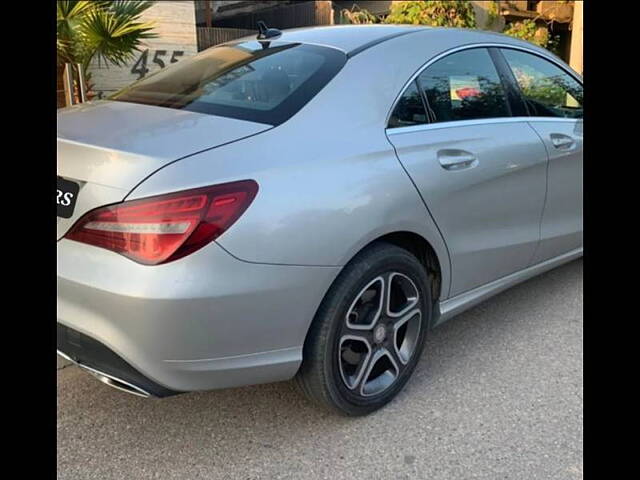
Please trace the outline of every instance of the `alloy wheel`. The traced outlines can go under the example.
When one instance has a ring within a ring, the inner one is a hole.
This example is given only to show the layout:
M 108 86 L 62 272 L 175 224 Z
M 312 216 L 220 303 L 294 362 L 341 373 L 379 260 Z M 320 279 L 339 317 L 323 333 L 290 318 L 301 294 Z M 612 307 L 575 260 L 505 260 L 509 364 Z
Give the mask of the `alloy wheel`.
M 403 273 L 392 271 L 378 276 L 368 283 L 356 296 L 341 323 L 338 340 L 338 366 L 343 382 L 348 389 L 359 396 L 368 397 L 381 394 L 394 384 L 406 367 L 416 349 L 421 327 L 422 316 L 419 291 L 413 280 Z

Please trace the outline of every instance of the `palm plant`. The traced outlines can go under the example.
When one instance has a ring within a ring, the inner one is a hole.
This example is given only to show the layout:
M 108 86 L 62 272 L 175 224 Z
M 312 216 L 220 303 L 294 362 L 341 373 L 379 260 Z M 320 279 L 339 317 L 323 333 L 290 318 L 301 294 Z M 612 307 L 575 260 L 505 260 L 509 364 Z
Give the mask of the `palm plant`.
M 140 22 L 141 14 L 153 5 L 154 1 L 137 1 L 121 0 L 111 1 L 89 0 L 57 0 L 57 58 L 58 66 L 69 62 L 75 67 L 79 64 L 83 74 L 87 77 L 87 69 L 94 58 L 101 62 L 118 66 L 126 65 L 140 49 L 143 40 L 158 36 L 151 31 L 154 26 L 151 22 Z

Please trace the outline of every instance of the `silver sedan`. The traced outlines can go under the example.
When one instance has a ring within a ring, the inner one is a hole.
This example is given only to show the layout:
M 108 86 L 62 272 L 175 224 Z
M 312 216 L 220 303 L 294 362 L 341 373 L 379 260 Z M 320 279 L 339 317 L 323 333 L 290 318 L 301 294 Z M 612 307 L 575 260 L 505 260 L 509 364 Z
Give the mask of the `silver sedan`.
M 264 31 L 258 36 L 213 47 L 143 79 L 104 100 L 67 108 L 58 113 L 58 313 L 58 352 L 111 386 L 145 397 L 292 379 L 316 403 L 347 415 L 364 415 L 385 405 L 404 387 L 420 358 L 428 331 L 464 310 L 517 283 L 582 255 L 582 78 L 547 50 L 506 36 L 481 31 L 403 26 L 349 26 Z

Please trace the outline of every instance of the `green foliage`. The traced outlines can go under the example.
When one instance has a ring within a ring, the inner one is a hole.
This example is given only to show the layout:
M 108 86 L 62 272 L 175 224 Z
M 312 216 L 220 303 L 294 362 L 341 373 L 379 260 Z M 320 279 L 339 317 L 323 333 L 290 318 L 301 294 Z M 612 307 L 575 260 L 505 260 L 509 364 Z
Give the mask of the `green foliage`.
M 560 35 L 558 34 L 556 35 L 550 35 L 549 40 L 546 47 L 549 50 L 559 57 L 562 56 L 562 52 L 560 50 Z
M 577 103 L 582 104 L 583 100 L 582 95 L 577 91 L 572 83 L 567 81 L 567 77 L 561 75 L 553 76 L 546 76 L 522 67 L 515 67 L 514 74 L 521 89 L 525 97 L 533 100 L 544 105 L 549 105 L 557 107 L 562 107 L 568 103 L 567 93 L 574 98 Z
M 533 99 L 545 105 L 563 105 L 566 98 L 566 88 L 562 85 L 553 82 L 549 79 L 544 79 L 534 83 L 526 84 L 520 87 L 525 97 Z
M 390 13 L 385 20 L 385 23 L 439 26 L 445 27 L 476 28 L 476 17 L 471 2 L 461 1 L 401 1 L 392 3 Z
M 359 8 L 355 3 L 352 9 L 345 9 L 341 10 L 340 15 L 340 23 L 355 24 L 373 24 L 380 23 L 381 19 L 367 10 Z
M 80 64 L 85 72 L 92 59 L 97 58 L 109 64 L 124 65 L 134 57 L 135 52 L 140 50 L 142 39 L 157 37 L 152 31 L 153 24 L 139 21 L 141 14 L 153 5 L 154 1 L 131 1 L 127 0 L 109 1 L 98 1 L 58 0 L 57 5 L 57 60 L 59 64 L 67 63 Z
M 566 91 L 559 86 L 550 84 L 548 85 L 538 85 L 538 86 L 523 90 L 523 94 L 528 98 L 532 98 L 543 104 L 561 106 L 566 102 Z
M 528 19 L 510 23 L 506 25 L 503 33 L 535 44 L 542 47 L 546 48 L 550 40 L 550 34 L 548 28 L 545 26 L 538 26 L 535 21 Z

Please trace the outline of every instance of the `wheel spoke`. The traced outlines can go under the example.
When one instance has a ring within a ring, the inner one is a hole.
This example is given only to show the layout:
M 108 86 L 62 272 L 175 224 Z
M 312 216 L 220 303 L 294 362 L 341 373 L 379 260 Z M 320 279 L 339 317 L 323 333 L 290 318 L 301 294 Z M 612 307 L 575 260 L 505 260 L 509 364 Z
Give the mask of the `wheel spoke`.
M 417 343 L 421 325 L 421 310 L 418 308 L 412 310 L 394 322 L 393 329 L 393 347 L 394 353 L 397 357 L 402 365 L 407 364 L 415 348 Z
M 385 281 L 383 277 L 379 276 L 366 285 L 355 298 L 346 314 L 346 324 L 348 328 L 355 330 L 369 330 L 373 328 L 384 311 L 385 299 Z
M 359 391 L 362 396 L 369 396 L 377 394 L 387 389 L 390 385 L 394 383 L 400 372 L 397 362 L 392 354 L 385 348 L 379 348 L 373 352 L 360 382 Z
M 372 348 L 367 336 L 359 334 L 346 334 L 341 337 L 339 345 L 339 367 L 340 373 L 345 384 L 348 388 L 353 390 L 360 384 L 362 377 L 366 370 L 372 354 Z
M 366 330 L 354 328 L 344 325 L 341 330 L 341 335 L 361 339 L 371 345 L 374 343 L 372 330 Z
M 391 317 L 401 317 L 418 304 L 419 296 L 418 289 L 412 280 L 405 275 L 398 272 L 394 272 L 389 274 L 386 280 L 386 314 Z

